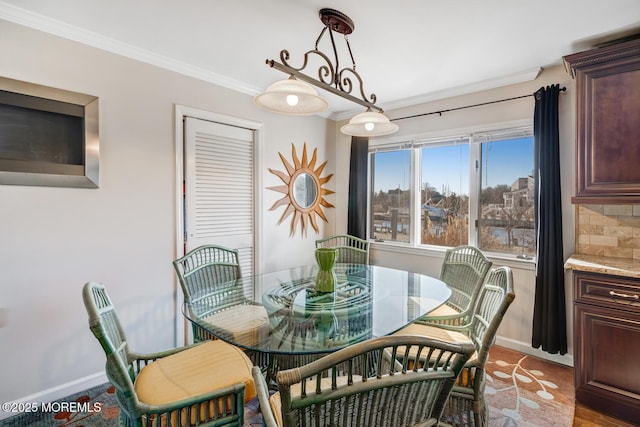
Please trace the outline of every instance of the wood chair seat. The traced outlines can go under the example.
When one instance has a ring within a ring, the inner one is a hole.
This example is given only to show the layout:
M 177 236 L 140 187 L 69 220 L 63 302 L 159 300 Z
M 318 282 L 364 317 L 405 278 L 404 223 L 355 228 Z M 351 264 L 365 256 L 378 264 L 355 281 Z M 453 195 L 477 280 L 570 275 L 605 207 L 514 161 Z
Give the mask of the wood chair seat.
M 221 334 L 228 337 L 233 343 L 241 343 L 250 346 L 258 343 L 265 338 L 269 336 L 270 330 L 268 315 L 264 307 L 259 305 L 247 304 L 243 304 L 234 306 L 211 315 L 202 319 L 202 320 L 220 330 Z
M 245 383 L 245 403 L 253 399 L 257 395 L 251 372 L 253 366 L 249 358 L 240 349 L 220 340 L 205 342 L 204 343 L 164 358 L 144 367 L 137 376 L 134 387 L 140 401 L 151 405 L 161 405 L 197 396 L 218 388 L 222 388 L 239 383 Z

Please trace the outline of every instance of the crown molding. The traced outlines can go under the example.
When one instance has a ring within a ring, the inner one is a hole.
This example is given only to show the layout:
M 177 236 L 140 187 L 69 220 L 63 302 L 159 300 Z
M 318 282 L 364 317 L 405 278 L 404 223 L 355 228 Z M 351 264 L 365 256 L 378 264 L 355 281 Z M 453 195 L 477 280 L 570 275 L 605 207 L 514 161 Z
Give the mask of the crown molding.
M 184 62 L 178 61 L 116 40 L 63 22 L 49 17 L 26 10 L 0 1 L 0 19 L 41 31 L 83 44 L 165 69 L 253 96 L 259 94 L 261 89 L 246 84 L 237 80 L 226 77 Z

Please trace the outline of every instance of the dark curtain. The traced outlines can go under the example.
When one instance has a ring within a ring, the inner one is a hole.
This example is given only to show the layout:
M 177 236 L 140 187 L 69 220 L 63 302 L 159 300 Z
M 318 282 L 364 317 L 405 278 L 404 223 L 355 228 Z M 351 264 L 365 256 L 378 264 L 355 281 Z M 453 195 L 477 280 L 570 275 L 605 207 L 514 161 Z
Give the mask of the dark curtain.
M 348 206 L 348 218 L 347 231 L 350 235 L 364 239 L 366 239 L 366 228 L 367 220 L 366 216 L 367 208 L 367 177 L 368 155 L 368 137 L 352 137 L 350 157 L 349 185 Z
M 533 320 L 532 346 L 553 354 L 558 353 L 565 354 L 567 350 L 565 293 L 564 280 L 560 173 L 558 114 L 558 100 L 560 89 L 558 84 L 538 89 L 535 95 L 534 130 L 534 171 L 535 175 L 534 192 L 535 225 L 537 236 L 537 257 L 535 298 Z

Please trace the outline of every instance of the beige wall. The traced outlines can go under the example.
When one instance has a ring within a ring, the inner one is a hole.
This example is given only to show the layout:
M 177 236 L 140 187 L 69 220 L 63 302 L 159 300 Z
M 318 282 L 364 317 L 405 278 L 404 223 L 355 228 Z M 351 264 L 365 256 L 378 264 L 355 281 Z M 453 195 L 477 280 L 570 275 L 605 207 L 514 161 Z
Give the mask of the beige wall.
M 171 262 L 176 256 L 176 142 L 174 136 L 174 106 L 180 105 L 263 123 L 261 215 L 264 271 L 270 271 L 313 262 L 314 232 L 289 238 L 289 224 L 276 225 L 283 209 L 268 211 L 281 194 L 265 188 L 281 184 L 266 168 L 284 169 L 277 153 L 281 152 L 290 158 L 292 142 L 300 149 L 305 141 L 310 151 L 318 147 L 318 160 L 330 160 L 324 173 L 335 173 L 333 148 L 334 122 L 320 117 L 291 118 L 265 112 L 254 106 L 251 97 L 179 74 L 0 20 L 0 76 L 98 96 L 100 101 L 100 189 L 54 188 L 0 185 L 0 308 L 7 323 L 0 327 L 0 402 L 31 397 L 39 401 L 66 396 L 91 384 L 103 382 L 104 354 L 89 330 L 80 290 L 86 281 L 102 281 L 109 289 L 133 348 L 145 352 L 175 346 L 177 312 L 175 304 L 176 281 Z M 320 221 L 321 236 L 333 227 L 336 210 L 328 209 L 329 226 Z M 325 185 L 336 190 L 335 178 Z

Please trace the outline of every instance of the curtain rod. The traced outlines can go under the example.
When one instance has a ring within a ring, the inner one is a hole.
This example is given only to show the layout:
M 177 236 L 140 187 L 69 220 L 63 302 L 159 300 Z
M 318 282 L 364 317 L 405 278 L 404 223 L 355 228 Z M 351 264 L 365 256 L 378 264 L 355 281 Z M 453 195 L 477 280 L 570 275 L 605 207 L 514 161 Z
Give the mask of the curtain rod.
M 475 107 L 498 103 L 508 101 L 530 97 L 536 95 L 535 94 L 531 94 L 502 99 L 498 100 L 481 103 L 465 106 L 431 112 L 402 117 L 391 119 L 389 120 L 391 121 L 401 120 L 437 114 L 442 116 L 442 113 L 465 109 Z M 559 89 L 562 93 L 566 91 L 566 87 L 562 87 Z

